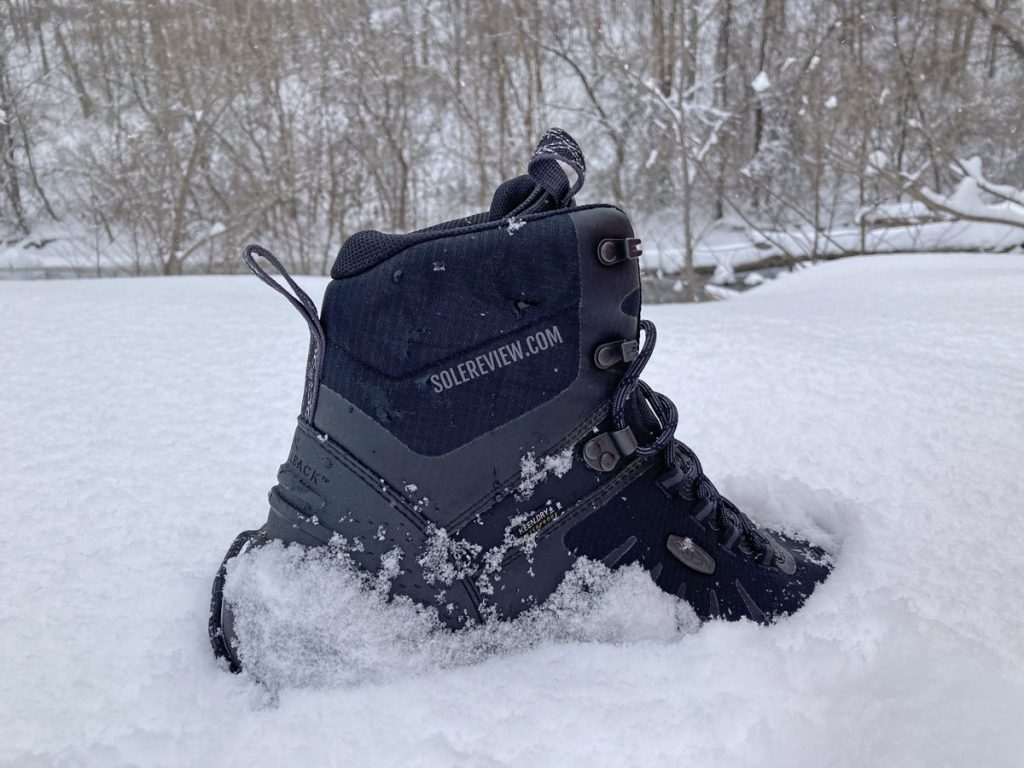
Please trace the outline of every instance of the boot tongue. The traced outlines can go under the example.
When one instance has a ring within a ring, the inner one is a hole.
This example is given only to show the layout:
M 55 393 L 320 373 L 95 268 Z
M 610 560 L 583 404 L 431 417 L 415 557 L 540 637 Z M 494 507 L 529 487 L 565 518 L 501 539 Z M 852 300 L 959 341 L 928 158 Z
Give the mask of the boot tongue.
M 537 185 L 534 179 L 527 174 L 504 182 L 497 188 L 493 196 L 489 212 L 489 216 L 492 221 L 504 218 L 514 213 L 527 202 L 531 195 L 537 191 Z
M 528 174 L 506 181 L 498 187 L 492 199 L 489 214 L 491 221 L 511 216 L 571 207 L 575 204 L 573 198 L 582 186 L 585 178 L 585 159 L 578 145 L 567 132 L 552 127 L 542 137 L 529 163 Z M 574 171 L 575 179 L 571 183 L 562 164 Z

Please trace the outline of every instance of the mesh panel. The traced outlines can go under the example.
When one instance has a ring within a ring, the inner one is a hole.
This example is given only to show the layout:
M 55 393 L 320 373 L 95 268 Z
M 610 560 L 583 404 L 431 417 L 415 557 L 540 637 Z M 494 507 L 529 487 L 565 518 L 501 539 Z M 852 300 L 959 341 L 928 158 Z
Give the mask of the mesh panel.
M 512 233 L 498 222 L 419 234 L 423 239 L 389 258 L 386 264 L 329 284 L 321 312 L 327 343 L 323 383 L 355 404 L 415 451 L 429 456 L 444 453 L 546 401 L 568 386 L 578 373 L 579 335 L 579 267 L 575 228 L 564 210 L 530 216 L 526 225 Z M 493 365 L 495 350 L 511 345 L 529 350 L 528 337 L 557 328 L 558 341 L 512 364 Z

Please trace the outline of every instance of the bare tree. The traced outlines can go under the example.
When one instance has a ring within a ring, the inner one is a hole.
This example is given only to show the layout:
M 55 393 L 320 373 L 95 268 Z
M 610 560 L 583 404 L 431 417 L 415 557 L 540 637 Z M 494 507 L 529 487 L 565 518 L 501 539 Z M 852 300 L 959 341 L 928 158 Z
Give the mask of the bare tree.
M 103 274 L 235 270 L 237 243 L 256 235 L 285 245 L 292 268 L 326 272 L 341 240 L 359 228 L 408 229 L 485 207 L 497 181 L 522 172 L 537 135 L 552 123 L 567 128 L 587 148 L 590 170 L 585 197 L 625 206 L 645 233 L 681 259 L 688 289 L 695 283 L 694 255 L 712 232 L 742 233 L 785 262 L 868 250 L 877 239 L 865 209 L 954 187 L 965 177 L 957 158 L 983 157 L 989 200 L 1024 177 L 1024 149 L 1017 129 L 1024 102 L 1024 11 L 1019 0 L 822 0 L 765 0 L 744 4 L 728 0 L 515 0 L 502 6 L 461 0 L 257 0 L 241 3 L 218 0 L 64 3 L 58 0 L 0 1 L 0 236 L 9 241 L 81 240 L 105 262 Z M 836 233 L 857 227 L 856 241 Z

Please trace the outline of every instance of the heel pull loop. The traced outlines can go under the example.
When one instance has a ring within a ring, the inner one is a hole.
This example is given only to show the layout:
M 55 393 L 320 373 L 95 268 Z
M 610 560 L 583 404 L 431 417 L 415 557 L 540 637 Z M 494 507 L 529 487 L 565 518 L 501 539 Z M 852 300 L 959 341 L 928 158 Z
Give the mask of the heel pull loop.
M 535 182 L 549 193 L 563 206 L 568 206 L 576 194 L 583 187 L 586 171 L 585 158 L 577 142 L 565 130 L 555 127 L 545 132 L 541 138 L 531 158 L 528 168 L 528 172 Z M 576 179 L 571 185 L 564 170 L 560 167 L 559 162 L 567 165 L 576 173 Z
M 243 260 L 251 272 L 263 282 L 285 297 L 301 314 L 309 327 L 310 341 L 306 372 L 306 379 L 300 417 L 304 422 L 312 424 L 317 402 L 318 390 L 324 363 L 325 336 L 315 303 L 299 286 L 290 275 L 280 261 L 268 250 L 256 244 L 251 244 L 244 249 Z M 277 272 L 283 277 L 291 291 L 288 290 L 257 263 L 256 258 L 261 258 L 270 263 Z

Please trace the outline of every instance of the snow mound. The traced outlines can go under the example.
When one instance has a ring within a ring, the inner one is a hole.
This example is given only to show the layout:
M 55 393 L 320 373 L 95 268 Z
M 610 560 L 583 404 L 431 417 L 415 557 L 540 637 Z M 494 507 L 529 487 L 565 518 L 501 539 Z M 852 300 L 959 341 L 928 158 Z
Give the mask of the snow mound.
M 600 563 L 580 560 L 551 599 L 514 621 L 492 620 L 454 632 L 441 625 L 435 609 L 421 607 L 404 597 L 388 598 L 388 581 L 375 580 L 352 565 L 343 552 L 287 547 L 275 543 L 242 555 L 231 562 L 225 596 L 236 607 L 237 629 L 245 668 L 272 690 L 301 687 L 329 688 L 393 682 L 456 667 L 479 663 L 489 658 L 526 652 L 543 643 L 669 643 L 697 629 L 698 621 L 689 606 L 659 590 L 643 570 L 634 566 L 613 573 Z

